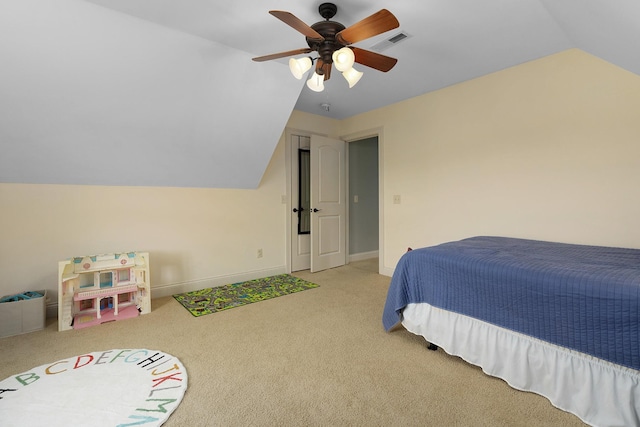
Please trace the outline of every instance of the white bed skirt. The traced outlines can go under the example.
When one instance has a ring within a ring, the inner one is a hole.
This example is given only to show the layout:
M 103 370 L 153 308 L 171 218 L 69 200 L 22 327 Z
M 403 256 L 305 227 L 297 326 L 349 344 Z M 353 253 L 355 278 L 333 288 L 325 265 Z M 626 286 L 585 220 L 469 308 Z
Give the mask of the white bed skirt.
M 561 347 L 466 316 L 421 303 L 408 305 L 404 310 L 402 324 L 408 331 L 424 337 L 427 341 L 440 347 L 446 352 L 482 368 L 485 373 L 502 379 L 515 389 L 534 392 L 548 398 L 554 406 L 574 414 L 591 426 L 640 426 L 640 371 L 627 368 L 578 352 Z

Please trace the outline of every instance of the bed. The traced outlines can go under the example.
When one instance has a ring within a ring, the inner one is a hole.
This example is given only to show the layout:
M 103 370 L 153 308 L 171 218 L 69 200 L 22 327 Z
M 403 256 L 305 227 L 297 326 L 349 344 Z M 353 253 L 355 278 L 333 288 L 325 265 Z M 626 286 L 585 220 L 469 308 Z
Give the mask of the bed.
M 556 407 L 574 414 L 588 424 L 596 426 L 640 426 L 640 249 L 632 249 L 579 245 L 490 236 L 480 236 L 409 251 L 401 257 L 393 274 L 383 313 L 383 325 L 388 332 L 400 324 L 410 332 L 423 336 L 429 343 L 482 368 L 485 373 L 501 378 L 515 388 L 544 395 Z

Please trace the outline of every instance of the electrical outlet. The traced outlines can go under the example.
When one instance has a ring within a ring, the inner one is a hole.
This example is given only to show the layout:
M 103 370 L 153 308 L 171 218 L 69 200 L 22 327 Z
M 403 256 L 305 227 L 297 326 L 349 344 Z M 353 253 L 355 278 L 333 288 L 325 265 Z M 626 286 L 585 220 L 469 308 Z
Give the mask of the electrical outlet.
M 354 195 L 354 203 L 358 203 L 359 201 L 359 197 L 358 195 Z
M 401 196 L 399 195 L 394 195 L 393 198 L 393 203 L 396 204 L 400 204 L 401 202 Z
M 257 258 L 262 258 L 263 256 L 263 252 L 262 248 L 261 248 L 257 250 Z

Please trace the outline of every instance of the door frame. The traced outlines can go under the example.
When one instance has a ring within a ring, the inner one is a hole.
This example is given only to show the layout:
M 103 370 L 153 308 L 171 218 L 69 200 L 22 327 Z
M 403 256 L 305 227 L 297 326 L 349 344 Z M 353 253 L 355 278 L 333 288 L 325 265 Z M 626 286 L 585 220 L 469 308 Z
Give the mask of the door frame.
M 309 139 L 309 145 L 307 148 L 311 153 L 311 137 L 297 132 L 288 135 L 288 142 L 289 146 L 286 148 L 290 157 L 290 161 L 286 162 L 288 166 L 287 171 L 288 182 L 287 193 L 288 202 L 287 230 L 288 234 L 287 243 L 289 244 L 290 250 L 287 260 L 289 263 L 289 272 L 293 270 L 294 264 L 296 267 L 296 271 L 310 269 L 311 263 L 311 236 L 310 232 L 305 239 L 298 235 L 298 226 L 295 225 L 297 215 L 293 215 L 293 209 L 300 204 L 297 198 L 300 192 L 299 185 L 299 174 L 300 166 L 299 162 L 301 146 L 301 139 Z M 300 255 L 300 245 L 303 240 L 307 241 L 309 252 L 307 256 Z M 293 199 L 297 200 L 296 206 L 293 203 Z M 308 220 L 311 221 L 311 216 Z
M 286 216 L 285 258 L 285 270 L 288 274 L 292 272 L 292 230 L 292 217 L 291 213 L 293 208 L 292 201 L 293 196 L 292 191 L 293 184 L 292 179 L 293 162 L 292 155 L 293 150 L 291 140 L 293 135 L 308 137 L 315 135 L 326 137 L 329 135 L 293 128 L 285 128 L 285 164 L 286 186 L 286 194 L 282 202 L 286 204 L 285 218 Z
M 347 186 L 349 185 L 348 180 L 349 172 L 348 168 L 349 162 L 349 154 L 348 143 L 357 141 L 374 137 L 377 137 L 378 143 L 378 273 L 391 276 L 394 270 L 384 268 L 384 187 L 383 185 L 384 181 L 383 177 L 384 167 L 384 149 L 383 127 L 377 127 L 369 129 L 342 135 L 338 137 L 347 143 Z M 349 216 L 349 203 L 347 203 L 347 239 L 349 238 L 349 229 L 350 225 L 348 220 Z M 349 254 L 347 253 L 347 261 L 349 262 Z M 347 246 L 350 241 L 347 240 Z
M 393 268 L 384 268 L 384 179 L 383 175 L 384 169 L 384 147 L 383 126 L 342 135 L 340 135 L 336 138 L 344 140 L 347 145 L 346 156 L 347 180 L 346 184 L 348 190 L 348 158 L 349 154 L 348 143 L 351 142 L 373 137 L 378 137 L 378 221 L 379 233 L 378 252 L 379 256 L 378 269 L 379 274 L 391 276 L 393 272 Z M 285 264 L 286 272 L 291 273 L 292 238 L 291 231 L 292 187 L 292 156 L 291 135 L 309 136 L 316 135 L 326 137 L 330 135 L 293 128 L 285 128 L 285 164 L 286 186 L 286 194 L 283 199 L 283 202 L 286 206 L 286 211 Z M 346 206 L 347 212 L 346 235 L 347 265 L 349 262 L 349 202 Z

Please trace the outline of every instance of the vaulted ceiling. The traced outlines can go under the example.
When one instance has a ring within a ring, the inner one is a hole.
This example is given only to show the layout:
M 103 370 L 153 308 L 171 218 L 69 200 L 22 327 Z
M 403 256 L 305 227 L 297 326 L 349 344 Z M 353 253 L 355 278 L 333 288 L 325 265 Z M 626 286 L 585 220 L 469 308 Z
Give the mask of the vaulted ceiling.
M 317 10 L 322 1 L 264 0 L 56 0 L 4 0 L 0 5 L 0 54 L 4 61 L 0 73 L 0 182 L 238 188 L 256 188 L 293 109 L 340 119 L 380 107 L 570 48 L 578 48 L 640 75 L 640 2 L 633 0 L 464 0 L 336 1 L 339 10 L 333 20 L 348 26 L 386 7 L 399 19 L 400 28 L 355 44 L 371 51 L 375 45 L 401 32 L 410 36 L 380 53 L 397 58 L 399 63 L 387 74 L 361 65 L 364 76 L 352 90 L 337 72 L 325 85 L 325 92 L 312 92 L 288 73 L 287 58 L 261 63 L 251 61 L 252 57 L 306 47 L 303 35 L 268 14 L 268 10 L 287 10 L 309 25 L 321 20 Z M 320 105 L 330 103 L 329 112 Z

